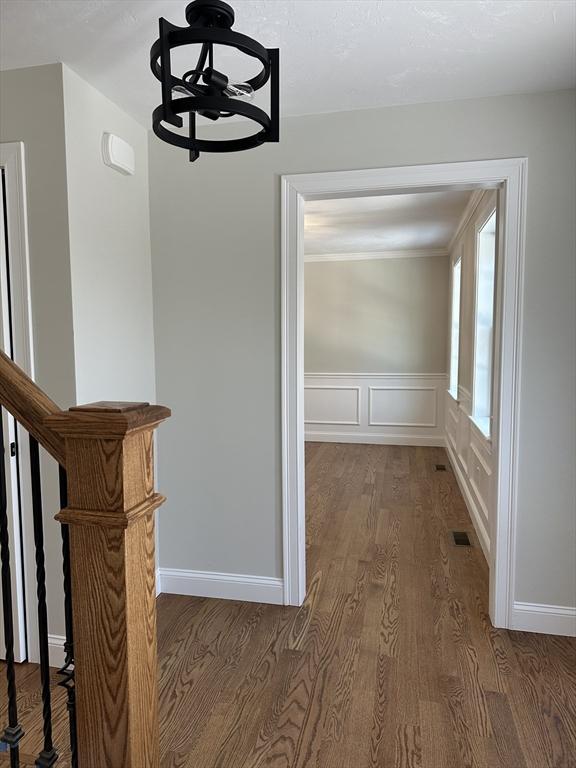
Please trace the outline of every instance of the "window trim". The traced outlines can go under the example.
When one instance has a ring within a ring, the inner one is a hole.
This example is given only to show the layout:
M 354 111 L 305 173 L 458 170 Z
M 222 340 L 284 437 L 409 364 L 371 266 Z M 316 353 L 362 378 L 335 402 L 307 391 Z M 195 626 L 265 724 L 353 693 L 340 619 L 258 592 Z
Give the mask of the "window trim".
M 494 418 L 495 351 L 494 341 L 496 333 L 497 287 L 498 270 L 499 266 L 498 261 L 499 221 L 497 201 L 490 201 L 488 211 L 477 219 L 474 230 L 474 294 L 473 317 L 473 341 L 471 411 L 470 417 L 481 434 L 488 443 L 492 443 Z M 478 417 L 476 410 L 477 340 L 478 285 L 479 267 L 479 235 L 494 214 L 496 215 L 495 229 L 494 280 L 492 315 L 492 339 L 490 361 L 490 415 L 486 417 Z
M 457 403 L 459 400 L 460 373 L 459 369 L 460 365 L 460 351 L 462 307 L 463 251 L 461 243 L 459 244 L 456 258 L 451 260 L 450 299 L 449 351 L 448 370 L 448 386 L 447 391 Z M 454 288 L 454 276 L 455 270 L 458 264 L 460 268 L 459 283 L 458 310 L 459 312 L 458 325 L 458 361 L 456 373 L 456 386 L 452 387 L 452 369 L 453 351 L 452 347 L 453 335 Z

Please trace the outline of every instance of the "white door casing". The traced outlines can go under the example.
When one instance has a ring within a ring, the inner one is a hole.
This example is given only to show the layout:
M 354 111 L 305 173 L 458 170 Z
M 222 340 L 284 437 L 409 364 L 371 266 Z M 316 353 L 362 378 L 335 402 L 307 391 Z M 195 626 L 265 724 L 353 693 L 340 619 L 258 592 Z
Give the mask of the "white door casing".
M 301 605 L 306 593 L 304 479 L 304 292 L 303 212 L 305 200 L 383 194 L 454 189 L 500 189 L 502 222 L 499 235 L 502 257 L 497 281 L 496 318 L 500 337 L 495 351 L 496 403 L 493 443 L 496 461 L 496 497 L 495 512 L 490 523 L 490 617 L 495 627 L 511 627 L 514 599 L 514 583 L 516 552 L 518 433 L 526 196 L 527 158 L 504 159 L 292 175 L 282 177 L 281 281 L 282 387 L 282 466 L 284 602 L 290 605 Z
M 3 177 L 3 189 L 0 258 L 0 342 L 3 348 L 30 377 L 34 375 L 26 204 L 24 143 L 20 142 L 0 143 L 0 167 Z M 11 562 L 12 593 L 14 613 L 15 661 L 33 658 L 27 653 L 31 645 L 36 648 L 37 622 L 34 589 L 25 590 L 24 583 L 34 584 L 34 557 L 31 515 L 20 514 L 20 509 L 31 509 L 30 465 L 28 433 L 3 410 L 3 422 Z M 10 443 L 15 443 L 18 451 L 17 456 L 10 456 Z M 8 312 L 8 289 L 10 287 L 11 329 Z M 0 657 L 4 652 L 3 631 L 0 637 Z

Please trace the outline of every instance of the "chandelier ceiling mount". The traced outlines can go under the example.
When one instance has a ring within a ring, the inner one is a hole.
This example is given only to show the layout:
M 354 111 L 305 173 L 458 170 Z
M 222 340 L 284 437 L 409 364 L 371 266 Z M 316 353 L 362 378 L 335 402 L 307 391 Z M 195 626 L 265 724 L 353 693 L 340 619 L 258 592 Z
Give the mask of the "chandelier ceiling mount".
M 279 49 L 267 49 L 254 39 L 231 30 L 236 18 L 232 7 L 222 0 L 193 0 L 186 8 L 187 27 L 177 27 L 163 18 L 159 20 L 159 39 L 152 45 L 150 57 L 152 72 L 162 84 L 162 103 L 153 112 L 153 130 L 158 137 L 169 143 L 189 150 L 191 162 L 198 159 L 200 152 L 230 152 L 253 148 L 267 142 L 279 142 Z M 212 121 L 237 116 L 253 121 L 260 128 L 251 135 L 228 139 L 197 138 L 196 127 L 198 115 Z M 235 82 L 215 66 L 216 58 L 223 48 L 233 48 L 259 62 L 260 72 L 244 82 Z M 195 65 L 179 76 L 173 72 L 172 50 L 186 45 L 200 46 Z M 270 84 L 270 114 L 251 102 L 257 92 L 268 83 Z M 188 115 L 187 133 L 176 130 L 185 127 L 182 115 Z

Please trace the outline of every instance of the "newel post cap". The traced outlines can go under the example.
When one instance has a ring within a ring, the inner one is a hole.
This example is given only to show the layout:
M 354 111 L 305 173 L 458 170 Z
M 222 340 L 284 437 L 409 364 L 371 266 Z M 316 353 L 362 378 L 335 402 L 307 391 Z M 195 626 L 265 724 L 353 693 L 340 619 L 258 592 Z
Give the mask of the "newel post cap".
M 93 403 L 72 407 L 68 410 L 46 417 L 44 421 L 54 431 L 66 438 L 83 438 L 122 439 L 125 435 L 136 431 L 152 429 L 171 416 L 171 412 L 169 408 L 159 405 L 151 405 L 146 402 L 131 402 L 99 401 Z
M 141 518 L 154 512 L 164 501 L 164 497 L 154 491 L 152 430 L 171 415 L 168 408 L 143 402 L 131 403 L 101 401 L 71 408 L 67 411 L 46 417 L 46 422 L 53 431 L 64 438 L 66 447 L 66 467 L 68 475 L 68 506 L 59 512 L 55 518 L 64 523 L 105 527 L 127 528 Z

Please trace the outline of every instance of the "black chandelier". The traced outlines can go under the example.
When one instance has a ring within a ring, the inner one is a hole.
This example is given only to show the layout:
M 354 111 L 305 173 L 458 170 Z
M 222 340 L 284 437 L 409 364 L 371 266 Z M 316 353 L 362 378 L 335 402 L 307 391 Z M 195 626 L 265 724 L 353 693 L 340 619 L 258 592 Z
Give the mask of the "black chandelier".
M 167 142 L 189 150 L 191 162 L 198 159 L 200 152 L 229 152 L 250 149 L 266 142 L 279 142 L 279 50 L 266 48 L 248 36 L 232 31 L 235 16 L 232 7 L 221 0 L 195 0 L 186 7 L 187 27 L 177 27 L 163 18 L 159 18 L 159 38 L 152 46 L 150 55 L 152 71 L 162 84 L 162 104 L 153 111 L 153 130 L 158 137 Z M 224 140 L 200 139 L 196 137 L 196 118 L 198 114 L 213 121 L 238 115 L 258 123 L 260 130 L 248 136 Z M 229 46 L 260 62 L 262 68 L 253 78 L 241 83 L 231 82 L 227 76 L 213 67 L 215 46 Z M 172 74 L 171 51 L 189 43 L 202 46 L 195 66 L 179 77 Z M 270 115 L 250 102 L 255 92 L 262 88 L 270 80 Z M 167 124 L 181 129 L 185 123 L 180 115 L 188 113 L 188 136 L 169 129 Z

